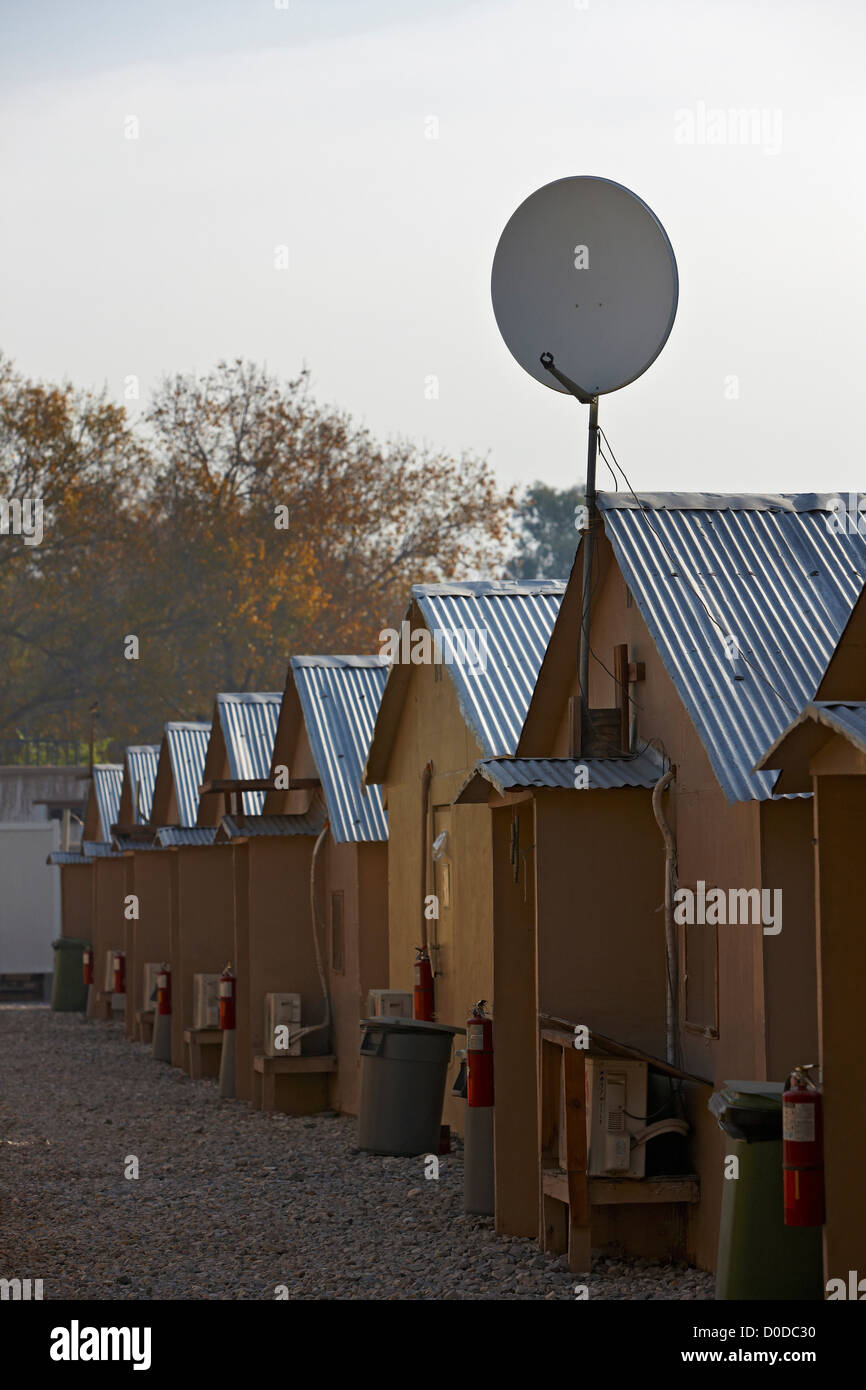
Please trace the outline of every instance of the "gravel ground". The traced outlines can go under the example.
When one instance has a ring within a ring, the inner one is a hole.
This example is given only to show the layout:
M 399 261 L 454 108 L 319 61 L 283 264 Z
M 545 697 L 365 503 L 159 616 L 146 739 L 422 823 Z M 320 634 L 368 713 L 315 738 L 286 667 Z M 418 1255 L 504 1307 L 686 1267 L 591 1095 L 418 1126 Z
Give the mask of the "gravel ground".
M 424 1179 L 423 1159 L 380 1158 L 356 1152 L 356 1121 L 331 1115 L 307 1119 L 253 1111 L 245 1102 L 220 1100 L 216 1086 L 152 1061 L 149 1048 L 125 1041 L 120 1025 L 85 1022 L 79 1015 L 52 1014 L 46 1007 L 5 1005 L 0 1014 L 0 1275 L 43 1279 L 45 1299 L 273 1299 L 279 1295 L 295 1299 L 573 1299 L 577 1277 L 529 1240 L 496 1237 L 489 1218 L 468 1217 L 462 1213 L 462 1154 L 442 1157 L 439 1181 Z M 711 1299 L 713 1277 L 683 1265 L 598 1259 L 586 1283 L 591 1299 Z M 124 1177 L 129 1155 L 138 1158 L 139 1178 Z

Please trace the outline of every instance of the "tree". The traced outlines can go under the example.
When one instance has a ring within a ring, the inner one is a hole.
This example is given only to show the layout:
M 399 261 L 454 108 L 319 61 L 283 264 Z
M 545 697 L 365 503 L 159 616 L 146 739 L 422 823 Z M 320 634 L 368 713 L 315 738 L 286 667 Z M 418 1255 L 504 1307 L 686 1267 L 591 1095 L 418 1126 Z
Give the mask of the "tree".
M 30 383 L 6 367 L 0 379 L 0 477 L 7 497 L 28 494 L 45 498 L 45 536 L 41 546 L 25 546 L 19 537 L 0 537 L 0 731 L 83 738 L 91 699 L 101 702 L 100 736 L 114 736 L 118 752 L 127 742 L 156 740 L 166 719 L 209 715 L 217 691 L 282 689 L 290 654 L 376 651 L 379 632 L 401 617 L 412 584 L 501 571 L 515 498 L 499 491 L 486 461 L 426 451 L 403 439 L 382 444 L 341 410 L 315 402 L 306 371 L 287 383 L 251 363 L 221 363 L 204 377 L 176 376 L 161 382 L 142 425 L 133 430 L 123 410 L 87 393 Z
M 517 556 L 510 563 L 510 572 L 515 579 L 526 581 L 541 578 L 567 580 L 570 574 L 580 536 L 575 528 L 575 508 L 583 502 L 583 488 L 556 489 L 536 480 L 528 488 L 520 504 L 516 519 Z

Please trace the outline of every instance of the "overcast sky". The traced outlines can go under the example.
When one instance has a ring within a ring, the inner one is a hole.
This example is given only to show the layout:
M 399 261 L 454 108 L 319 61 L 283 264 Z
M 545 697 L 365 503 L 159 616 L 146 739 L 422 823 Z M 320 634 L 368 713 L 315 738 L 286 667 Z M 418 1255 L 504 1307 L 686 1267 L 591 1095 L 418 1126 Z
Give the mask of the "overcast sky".
M 859 0 L 515 0 L 389 0 L 39 0 L 1 0 L 2 110 L 1 347 L 28 374 L 107 389 L 120 401 L 132 375 L 147 389 L 167 371 L 204 371 L 221 357 L 246 356 L 289 376 L 308 363 L 318 396 L 347 407 L 381 436 L 406 435 L 445 450 L 488 453 L 503 483 L 537 478 L 564 487 L 584 477 L 585 409 L 525 376 L 500 340 L 489 301 L 490 262 L 502 228 L 516 206 L 539 185 L 575 172 L 602 175 L 631 187 L 655 210 L 673 242 L 680 273 L 679 312 L 667 347 L 641 380 L 601 401 L 601 420 L 632 483 L 645 490 L 866 491 L 860 424 L 863 404 L 866 9 Z M 763 113 L 757 139 L 741 142 L 737 111 Z M 707 143 L 712 120 L 725 143 Z

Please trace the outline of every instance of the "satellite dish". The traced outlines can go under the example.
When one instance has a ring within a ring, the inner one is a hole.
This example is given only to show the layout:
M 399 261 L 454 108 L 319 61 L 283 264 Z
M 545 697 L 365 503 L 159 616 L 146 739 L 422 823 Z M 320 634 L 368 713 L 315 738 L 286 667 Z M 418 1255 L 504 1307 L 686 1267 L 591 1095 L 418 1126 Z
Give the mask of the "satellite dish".
M 647 204 L 620 184 L 599 177 L 578 176 L 559 179 L 538 189 L 518 207 L 503 230 L 494 256 L 491 285 L 494 312 L 500 332 L 515 359 L 535 379 L 554 390 L 576 394 L 582 399 L 616 391 L 638 378 L 658 356 L 672 329 L 678 301 L 678 274 L 673 250 L 664 228 Z M 541 362 L 542 354 L 553 361 L 556 371 Z

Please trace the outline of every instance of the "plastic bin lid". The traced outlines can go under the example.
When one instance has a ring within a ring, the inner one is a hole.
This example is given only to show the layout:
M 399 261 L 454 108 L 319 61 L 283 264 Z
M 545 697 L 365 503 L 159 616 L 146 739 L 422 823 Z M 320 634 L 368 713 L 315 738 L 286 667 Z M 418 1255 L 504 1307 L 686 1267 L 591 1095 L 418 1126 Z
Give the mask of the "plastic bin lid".
M 52 944 L 53 949 L 90 949 L 90 942 L 84 939 L 68 937 L 61 937 L 54 940 Z
M 362 1019 L 360 1025 L 362 1029 L 369 1028 L 390 1031 L 397 1031 L 406 1030 L 410 1032 L 444 1033 L 465 1035 L 465 1028 L 423 1020 L 409 1019 L 398 1017 L 383 1017 Z
M 745 1099 L 747 1103 L 757 1104 L 762 1100 L 777 1104 L 781 1102 L 781 1098 L 785 1090 L 785 1082 L 727 1080 L 723 1082 L 725 1098 L 734 1101 Z

